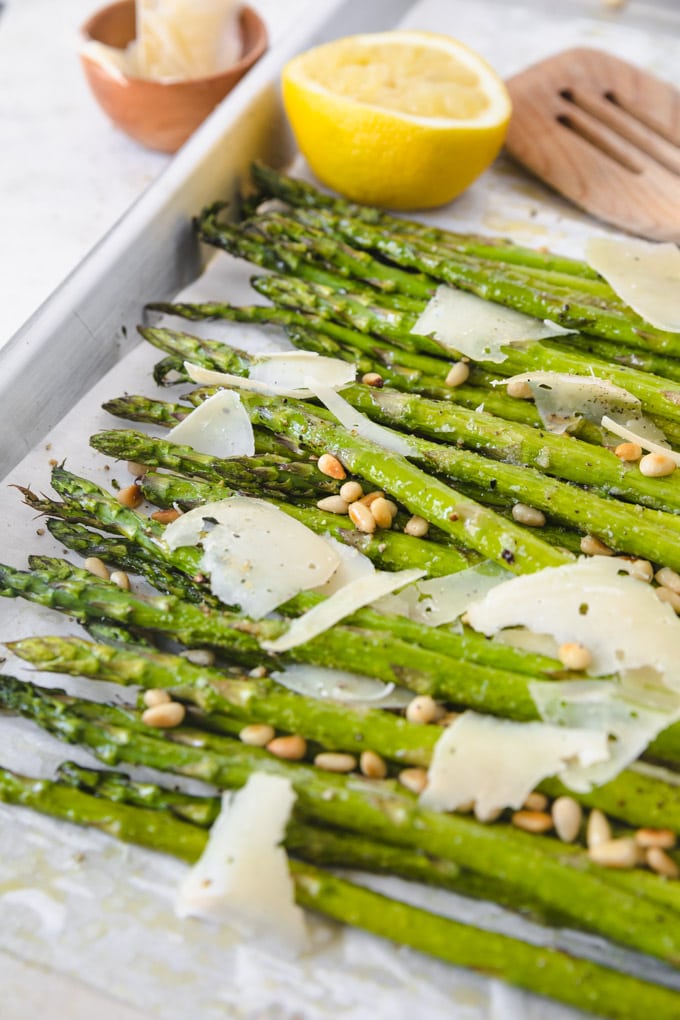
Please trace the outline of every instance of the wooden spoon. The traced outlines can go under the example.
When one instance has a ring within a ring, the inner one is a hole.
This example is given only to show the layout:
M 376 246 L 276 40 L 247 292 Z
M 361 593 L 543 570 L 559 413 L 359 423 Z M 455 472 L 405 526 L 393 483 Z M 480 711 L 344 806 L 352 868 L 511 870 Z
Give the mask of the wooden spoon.
M 507 83 L 514 109 L 506 142 L 507 151 L 535 175 L 589 213 L 632 234 L 656 240 L 680 241 L 680 90 L 621 59 L 596 49 L 576 48 L 555 55 L 516 75 Z

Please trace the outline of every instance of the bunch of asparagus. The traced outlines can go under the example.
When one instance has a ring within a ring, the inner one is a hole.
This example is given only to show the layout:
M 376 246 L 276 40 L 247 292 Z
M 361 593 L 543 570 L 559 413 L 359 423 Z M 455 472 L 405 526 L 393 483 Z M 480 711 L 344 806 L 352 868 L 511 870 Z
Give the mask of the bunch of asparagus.
M 88 747 L 107 765 L 147 766 L 237 789 L 257 769 L 289 777 L 298 798 L 285 840 L 299 903 L 454 963 L 484 970 L 526 988 L 611 1017 L 675 1016 L 677 993 L 553 949 L 544 949 L 448 920 L 368 891 L 324 870 L 333 865 L 385 873 L 495 901 L 544 925 L 579 928 L 676 966 L 680 957 L 680 886 L 648 871 L 604 869 L 578 844 L 520 830 L 506 814 L 490 825 L 463 814 L 437 814 L 420 806 L 414 792 L 423 784 L 441 725 L 420 725 L 393 711 L 320 701 L 282 688 L 267 673 L 295 662 L 354 671 L 437 701 L 439 712 L 467 707 L 523 722 L 538 719 L 529 684 L 569 676 L 559 659 L 488 641 L 464 625 L 435 628 L 365 608 L 289 652 L 272 657 L 261 644 L 284 633 L 290 620 L 323 600 L 309 591 L 289 600 L 272 619 L 254 620 L 216 600 L 201 569 L 198 548 L 169 549 L 162 541 L 166 516 L 236 493 L 260 496 L 311 529 L 357 548 L 384 570 L 418 567 L 429 577 L 445 576 L 489 558 L 518 574 L 570 562 L 588 544 L 639 559 L 639 571 L 680 571 L 680 476 L 649 478 L 611 452 L 601 427 L 582 422 L 575 437 L 546 433 L 533 406 L 491 386 L 494 377 L 537 369 L 598 375 L 628 389 L 671 440 L 680 437 L 680 340 L 641 322 L 585 264 L 498 241 L 451 234 L 346 203 L 263 167 L 255 167 L 249 219 L 227 226 L 214 206 L 196 220 L 200 238 L 274 272 L 252 283 L 271 305 L 151 305 L 177 316 L 279 324 L 297 347 L 350 361 L 364 382 L 343 389 L 343 398 L 374 421 L 410 437 L 408 459 L 345 429 L 317 402 L 240 393 L 255 430 L 255 457 L 223 460 L 130 428 L 100 432 L 90 442 L 100 453 L 140 465 L 134 493 L 162 510 L 150 517 L 94 483 L 57 466 L 51 476 L 57 500 L 22 489 L 26 505 L 43 515 L 58 542 L 87 558 L 145 578 L 159 594 L 146 597 L 63 560 L 32 556 L 28 572 L 0 565 L 0 594 L 52 607 L 84 625 L 95 639 L 36 638 L 10 642 L 11 652 L 42 669 L 164 692 L 181 708 L 175 727 L 152 728 L 140 708 L 114 708 L 5 676 L 0 679 L 0 704 L 65 741 Z M 133 782 L 124 774 L 63 767 L 55 782 L 0 773 L 0 798 L 101 829 L 193 862 L 200 854 L 218 802 Z M 440 281 L 580 330 L 579 336 L 509 348 L 502 364 L 466 363 L 466 379 L 451 384 L 451 357 L 434 341 L 409 331 Z M 610 816 L 617 836 L 633 845 L 637 828 L 680 833 L 680 726 L 674 724 L 647 749 L 647 759 L 577 800 Z M 144 327 L 141 335 L 165 353 L 153 375 L 161 384 L 186 379 L 185 361 L 247 377 L 254 359 L 221 343 L 162 328 Z M 362 532 L 347 516 L 325 508 L 341 487 L 315 463 L 330 452 L 362 487 L 386 493 L 399 507 L 392 527 Z M 126 395 L 104 405 L 113 415 L 164 429 L 175 424 L 214 391 L 196 388 L 171 402 Z M 274 751 L 280 737 L 298 741 L 292 761 Z M 546 799 L 567 793 L 556 779 L 541 787 Z M 515 513 L 517 504 L 542 515 L 541 527 Z M 411 516 L 428 523 L 427 535 L 408 534 Z M 349 776 L 321 766 L 329 752 Z M 272 197 L 287 205 L 284 213 L 259 205 Z

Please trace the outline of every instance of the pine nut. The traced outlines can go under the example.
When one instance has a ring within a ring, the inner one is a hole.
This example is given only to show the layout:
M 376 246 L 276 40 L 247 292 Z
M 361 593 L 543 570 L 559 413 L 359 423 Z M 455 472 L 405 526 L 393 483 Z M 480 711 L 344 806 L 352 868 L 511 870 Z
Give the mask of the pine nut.
M 630 565 L 630 574 L 637 579 L 649 584 L 654 576 L 654 570 L 652 565 L 648 560 L 625 557 L 620 558 L 627 560 Z
M 640 459 L 639 466 L 640 472 L 647 477 L 663 477 L 671 475 L 676 470 L 676 464 L 672 457 L 665 454 L 657 453 L 648 453 Z
M 262 723 L 263 724 L 250 724 L 245 726 L 239 733 L 239 739 L 248 746 L 265 747 L 274 740 L 275 734 L 275 730 L 271 725 Z
M 304 738 L 298 735 L 291 735 L 273 738 L 266 746 L 268 751 L 278 757 L 287 760 L 299 760 L 305 757 L 307 746 Z
M 163 689 L 147 689 L 143 695 L 143 703 L 149 709 L 161 704 L 167 704 L 172 700 L 168 692 Z
M 399 781 L 406 789 L 415 794 L 420 794 L 426 788 L 428 779 L 426 769 L 417 767 L 403 769 L 398 776 Z
M 669 589 L 674 592 L 680 594 L 680 575 L 674 570 L 668 567 L 663 567 L 656 572 L 655 579 L 659 585 Z
M 139 487 L 135 482 L 119 491 L 117 495 L 117 499 L 120 505 L 130 509 L 134 509 L 140 506 L 143 501 L 143 497 Z
M 379 373 L 373 372 L 367 372 L 362 377 L 362 383 L 369 386 L 380 388 L 385 384 L 383 378 Z
M 348 773 L 354 771 L 357 766 L 356 758 L 350 754 L 338 752 L 321 752 L 314 757 L 314 765 L 322 770 L 337 773 Z
M 416 724 L 429 724 L 434 722 L 439 715 L 439 707 L 434 699 L 428 695 L 421 695 L 413 698 L 408 705 L 406 709 L 406 717 L 409 722 Z
M 147 708 L 141 718 L 144 724 L 154 728 L 172 728 L 181 724 L 185 717 L 186 711 L 184 704 L 174 701 L 162 702 L 152 707 Z
M 387 529 L 391 528 L 393 520 L 393 516 L 390 503 L 392 503 L 383 497 L 379 497 L 370 504 L 370 510 L 378 527 L 383 529 Z
M 386 498 L 385 501 L 390 511 L 391 515 L 393 519 L 397 516 L 398 512 L 398 507 L 396 503 L 392 500 Z
M 344 482 L 339 491 L 340 497 L 349 504 L 362 498 L 364 494 L 363 489 L 360 483 L 354 480 Z
M 100 558 L 92 556 L 93 557 L 87 557 L 84 562 L 84 568 L 95 576 L 104 580 L 109 580 L 110 574 L 106 565 Z
M 580 549 L 584 554 L 593 556 L 597 555 L 610 556 L 614 554 L 612 549 L 607 546 L 593 535 L 586 535 L 581 540 L 580 545 Z
M 427 520 L 417 515 L 413 515 L 409 520 L 404 527 L 404 533 L 413 537 L 425 537 L 429 529 L 429 524 Z
M 667 603 L 670 605 L 676 614 L 680 615 L 680 594 L 677 593 L 666 587 L 660 587 L 656 589 L 656 594 L 660 601 Z
M 360 757 L 360 769 L 363 775 L 369 778 L 382 779 L 386 777 L 388 770 L 385 762 L 380 755 L 370 750 L 365 750 Z
M 344 515 L 348 513 L 349 505 L 340 495 L 332 495 L 319 500 L 316 505 L 318 509 L 327 512 L 340 515 Z
M 665 829 L 640 828 L 635 834 L 635 838 L 638 845 L 646 849 L 651 848 L 671 849 L 675 847 L 676 843 L 676 835 L 674 831 Z
M 555 831 L 560 840 L 567 843 L 571 843 L 577 838 L 582 822 L 582 810 L 580 804 L 571 797 L 567 796 L 561 796 L 555 800 L 552 806 L 552 814 Z
M 587 669 L 592 663 L 592 656 L 589 650 L 579 643 L 573 642 L 566 642 L 559 647 L 558 652 L 558 657 L 567 670 L 580 671 Z
M 543 527 L 546 522 L 545 514 L 540 510 L 523 503 L 517 503 L 513 505 L 511 513 L 514 520 L 519 523 L 532 527 Z
M 168 508 L 156 511 L 150 515 L 151 519 L 161 524 L 166 525 L 172 523 L 182 515 L 180 511 L 174 508 Z
M 622 838 L 620 839 L 610 839 L 589 847 L 588 854 L 591 860 L 606 867 L 626 869 L 635 867 L 640 861 L 641 850 L 632 838 Z
M 345 470 L 338 458 L 331 454 L 326 453 L 319 457 L 317 463 L 318 468 L 323 474 L 338 480 L 343 480 L 346 476 Z
M 468 364 L 463 361 L 453 363 L 445 379 L 445 386 L 455 388 L 465 383 L 469 379 L 470 371 Z
M 385 496 L 384 492 L 380 490 L 375 490 L 361 497 L 360 501 L 364 506 L 370 507 L 376 500 Z
M 209 649 L 189 649 L 181 652 L 181 657 L 193 664 L 198 666 L 209 667 L 215 664 L 215 653 Z
M 369 507 L 359 500 L 350 505 L 348 512 L 350 518 L 357 529 L 362 532 L 370 534 L 374 532 L 376 528 L 376 521 Z
M 446 711 L 436 720 L 440 725 L 445 727 L 453 724 L 456 720 L 459 717 L 460 713 L 451 711 L 447 712 Z
M 631 442 L 623 442 L 616 446 L 614 452 L 617 457 L 623 461 L 628 462 L 632 462 L 639 461 L 642 456 L 642 449 L 637 443 Z
M 137 477 L 141 476 L 145 474 L 147 470 L 146 466 L 140 463 L 132 461 L 127 461 L 127 468 L 130 474 Z
M 533 833 L 544 833 L 549 831 L 553 826 L 553 820 L 550 814 L 542 811 L 520 810 L 512 814 L 512 824 L 516 827 L 525 831 Z
M 543 812 L 547 810 L 549 802 L 548 797 L 541 793 L 533 790 L 527 797 L 523 805 L 523 808 L 530 811 L 534 811 Z
M 506 386 L 506 392 L 508 396 L 518 399 L 523 399 L 527 400 L 532 399 L 533 395 L 529 383 L 523 380 L 510 380 Z
M 676 879 L 680 876 L 680 870 L 674 860 L 660 847 L 652 847 L 646 850 L 645 858 L 647 865 L 656 873 L 664 877 Z
M 111 573 L 110 580 L 122 590 L 130 590 L 130 583 L 128 575 L 123 571 L 118 571 L 118 570 Z
M 611 828 L 607 819 L 603 812 L 596 808 L 591 811 L 587 821 L 586 838 L 586 844 L 589 850 L 612 840 Z

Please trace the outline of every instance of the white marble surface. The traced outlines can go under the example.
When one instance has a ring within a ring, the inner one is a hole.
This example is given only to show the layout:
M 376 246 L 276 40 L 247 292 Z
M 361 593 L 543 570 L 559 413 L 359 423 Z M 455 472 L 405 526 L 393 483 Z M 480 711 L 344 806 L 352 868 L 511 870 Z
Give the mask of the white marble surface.
M 105 0 L 5 0 L 0 20 L 0 268 L 1 272 L 0 341 L 1 347 L 168 164 L 170 157 L 144 149 L 113 126 L 95 102 L 88 89 L 77 56 L 80 26 Z M 266 19 L 272 45 L 295 20 L 309 0 L 252 0 L 254 6 Z

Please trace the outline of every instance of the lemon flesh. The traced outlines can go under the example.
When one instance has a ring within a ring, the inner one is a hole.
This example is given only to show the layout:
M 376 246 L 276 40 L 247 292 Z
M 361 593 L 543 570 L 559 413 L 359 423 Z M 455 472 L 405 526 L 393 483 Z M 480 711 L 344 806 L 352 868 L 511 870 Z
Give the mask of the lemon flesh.
M 478 55 L 450 37 L 418 32 L 393 32 L 350 37 L 322 46 L 294 58 L 283 70 L 282 87 L 285 108 L 298 144 L 309 165 L 323 183 L 354 201 L 400 209 L 433 207 L 449 201 L 468 187 L 492 162 L 503 143 L 511 111 L 510 99 L 501 80 Z

